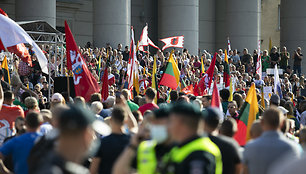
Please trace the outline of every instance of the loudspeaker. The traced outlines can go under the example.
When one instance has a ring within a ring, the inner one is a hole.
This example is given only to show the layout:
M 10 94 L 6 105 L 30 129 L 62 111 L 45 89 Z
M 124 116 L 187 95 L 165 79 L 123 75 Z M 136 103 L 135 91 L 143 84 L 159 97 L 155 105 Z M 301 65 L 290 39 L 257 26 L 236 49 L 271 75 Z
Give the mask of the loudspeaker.
M 58 92 L 56 93 L 68 92 L 68 90 L 67 85 L 68 87 L 67 79 L 69 78 L 70 95 L 70 97 L 74 98 L 75 97 L 75 93 L 73 77 L 55 77 L 54 82 L 54 93 Z

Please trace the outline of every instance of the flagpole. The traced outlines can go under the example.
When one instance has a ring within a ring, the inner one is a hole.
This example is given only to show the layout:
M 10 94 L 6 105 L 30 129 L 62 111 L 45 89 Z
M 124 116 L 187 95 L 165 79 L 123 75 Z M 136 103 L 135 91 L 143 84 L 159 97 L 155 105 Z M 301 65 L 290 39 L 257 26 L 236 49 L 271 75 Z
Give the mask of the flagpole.
M 148 58 L 148 60 L 150 56 L 149 53 L 149 44 L 148 44 L 147 48 L 147 52 Z M 147 29 L 148 27 L 148 23 L 146 23 Z M 149 43 L 149 41 L 147 39 L 147 43 Z M 147 38 L 149 38 L 148 36 Z M 147 34 L 148 34 L 148 33 L 147 32 Z
M 61 49 L 61 74 L 63 77 L 63 71 L 64 73 L 63 69 L 64 69 L 63 61 L 64 57 L 63 55 L 64 47 L 63 49 L 64 46 L 63 41 L 64 43 L 63 36 L 62 34 L 61 36 L 61 42 L 62 40 Z M 56 59 L 57 61 L 57 58 Z
M 67 88 L 68 96 L 68 100 L 70 97 L 70 84 L 69 80 L 70 82 L 69 73 L 67 76 Z M 68 102 L 67 100 L 66 102 Z

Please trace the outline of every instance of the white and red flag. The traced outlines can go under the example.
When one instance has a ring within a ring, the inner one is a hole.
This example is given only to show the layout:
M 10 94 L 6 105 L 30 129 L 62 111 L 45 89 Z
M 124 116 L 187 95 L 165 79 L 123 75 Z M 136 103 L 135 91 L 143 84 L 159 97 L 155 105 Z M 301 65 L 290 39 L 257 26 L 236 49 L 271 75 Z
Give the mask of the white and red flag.
M 128 89 L 131 90 L 133 86 L 133 77 L 134 77 L 133 75 L 136 64 L 137 59 L 136 54 L 136 48 L 134 38 L 134 34 L 133 27 L 131 27 L 131 35 L 130 52 L 129 59 L 128 63 L 127 70 Z
M 162 49 L 163 50 L 167 48 L 172 47 L 183 48 L 184 42 L 184 36 L 173 36 L 175 37 L 170 37 L 162 39 L 160 39 L 161 41 L 165 43 L 165 44 Z
M 210 89 L 213 78 L 215 67 L 216 60 L 217 54 L 218 53 L 215 53 L 211 63 L 208 69 L 205 73 L 204 75 L 199 82 L 197 86 L 198 88 L 198 94 L 201 95 L 207 94 Z
M 228 50 L 229 52 L 231 49 L 231 47 L 229 37 L 227 38 Z
M 139 43 L 138 47 L 139 45 L 139 51 L 147 52 L 144 49 L 145 46 L 149 46 L 149 45 L 159 50 L 159 47 L 154 44 L 148 36 L 148 26 L 146 25 L 143 29 L 140 39 Z
M 256 73 L 259 74 L 260 78 L 261 80 L 262 78 L 262 67 L 261 58 L 261 54 L 260 45 L 261 41 L 259 39 L 258 44 L 258 55 L 256 67 Z
M 115 84 L 115 76 L 113 74 L 109 74 L 108 77 L 108 81 L 109 85 L 111 85 Z
M 8 17 L 4 15 L 0 15 L 0 38 L 2 42 L 4 48 L 8 48 L 9 51 L 13 52 L 22 58 L 23 61 L 29 64 L 30 64 L 30 59 L 27 52 L 25 47 L 24 47 L 23 43 L 27 43 L 31 45 L 33 47 L 32 49 L 35 53 L 39 62 L 39 64 L 42 70 L 45 74 L 48 74 L 48 61 L 42 51 L 32 38 L 28 35 L 24 29 L 20 27 L 17 23 Z M 16 48 L 11 48 L 11 47 L 15 47 Z
M 96 80 L 90 72 L 77 46 L 70 29 L 66 21 L 65 22 L 66 46 L 67 64 L 68 69 L 73 71 L 73 76 L 76 96 L 80 96 L 84 97 L 86 101 L 90 101 L 91 94 L 99 92 L 99 88 L 98 84 Z
M 30 66 L 32 66 L 32 62 L 31 58 L 27 49 L 23 43 L 21 43 L 19 44 L 14 46 L 8 47 L 7 46 L 7 50 L 11 52 L 16 54 L 17 56 L 21 58 L 22 61 L 26 63 Z M 6 51 L 6 50 L 0 38 L 0 51 Z M 4 16 L 8 17 L 8 16 L 0 7 L 0 14 L 4 15 Z

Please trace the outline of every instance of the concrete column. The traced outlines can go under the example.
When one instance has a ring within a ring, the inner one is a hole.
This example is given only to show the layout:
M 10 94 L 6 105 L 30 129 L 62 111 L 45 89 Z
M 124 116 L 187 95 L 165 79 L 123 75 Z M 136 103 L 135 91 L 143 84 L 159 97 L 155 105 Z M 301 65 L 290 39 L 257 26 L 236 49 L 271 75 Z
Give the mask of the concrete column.
M 227 0 L 215 0 L 215 20 L 216 18 L 215 25 L 215 47 L 216 50 L 220 48 L 225 49 L 223 48 L 227 48 L 227 42 L 226 37 L 227 39 L 227 35 L 226 18 L 227 20 L 226 13 L 226 8 Z
M 118 43 L 122 43 L 123 47 L 130 44 L 130 38 L 131 16 L 131 0 L 93 0 L 93 8 L 94 12 L 93 17 L 94 18 L 93 23 L 93 38 L 94 46 L 101 47 L 105 47 L 106 43 L 110 43 L 112 47 L 117 48 Z
M 156 0 L 132 0 L 131 11 L 131 25 L 133 26 L 135 33 L 135 40 L 139 40 L 142 32 L 143 27 L 147 24 L 148 24 L 148 34 L 151 40 L 157 45 L 158 43 L 158 20 L 157 22 L 158 16 L 158 1 Z M 151 47 L 150 52 L 154 53 L 158 50 L 156 49 Z
M 252 51 L 258 47 L 258 41 L 260 38 L 260 34 L 261 4 L 261 0 L 228 0 L 227 3 L 226 22 L 227 20 L 226 27 L 228 32 L 227 34 L 230 38 L 232 49 L 236 48 L 241 51 L 244 48 L 248 48 L 251 53 Z M 223 41 L 226 43 L 226 40 Z
M 158 25 L 159 38 L 163 38 L 167 37 L 180 35 L 184 35 L 184 47 L 188 49 L 191 54 L 198 54 L 199 36 L 199 0 L 158 0 L 158 21 L 159 27 Z
M 302 61 L 302 73 L 306 75 L 306 61 L 305 57 L 306 53 L 306 37 L 305 33 L 306 29 L 306 10 L 305 12 L 306 1 L 296 0 L 281 0 L 281 13 L 280 22 L 281 26 L 280 43 L 280 47 L 286 46 L 291 55 L 293 55 L 295 50 L 300 46 L 302 49 L 303 54 L 304 52 L 304 57 Z M 289 65 L 293 68 L 293 61 L 294 60 L 290 59 Z
M 200 0 L 199 3 L 199 47 L 202 52 L 204 48 L 210 52 L 214 52 L 215 50 L 215 0 Z
M 49 23 L 51 26 L 56 27 L 56 0 L 16 0 L 15 4 L 16 8 L 16 21 L 28 21 L 39 20 L 43 20 Z

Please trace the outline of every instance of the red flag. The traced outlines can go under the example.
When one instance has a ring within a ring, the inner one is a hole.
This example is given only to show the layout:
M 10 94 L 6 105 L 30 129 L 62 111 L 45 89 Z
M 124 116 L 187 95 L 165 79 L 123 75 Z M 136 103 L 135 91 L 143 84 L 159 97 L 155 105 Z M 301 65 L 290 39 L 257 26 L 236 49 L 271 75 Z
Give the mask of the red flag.
M 99 88 L 98 84 L 96 80 L 90 72 L 77 46 L 70 29 L 66 21 L 65 22 L 66 44 L 67 66 L 68 69 L 73 71 L 73 75 L 75 88 L 75 92 L 76 96 L 82 96 L 88 101 L 90 100 L 91 94 L 98 92 L 99 92 Z
M 199 96 L 199 91 L 198 93 L 199 90 L 198 85 L 199 84 L 195 83 L 193 88 L 194 94 L 195 96 Z
M 216 58 L 217 54 L 216 52 L 211 63 L 208 69 L 205 73 L 203 77 L 201 79 L 198 85 L 199 91 L 199 95 L 202 95 L 206 92 L 203 90 L 209 90 L 212 82 L 215 66 Z
M 101 95 L 104 102 L 108 97 L 109 95 L 108 83 L 109 83 L 108 77 L 107 67 L 107 65 L 106 67 L 103 74 L 102 83 L 103 81 L 102 86 Z
M 211 102 L 211 107 L 219 108 L 221 113 L 223 113 L 222 105 L 221 102 L 219 94 L 219 91 L 216 84 L 216 81 L 214 81 L 214 85 L 213 90 Z
M 27 49 L 23 43 L 19 43 L 21 44 L 18 44 L 14 46 L 9 47 L 6 49 L 10 52 L 14 53 L 20 58 L 21 58 L 22 61 L 26 63 L 30 66 L 32 66 L 32 62 L 31 58 Z M 0 38 L 0 51 L 6 51 L 4 46 Z M 0 7 L 0 14 L 4 15 L 4 16 L 8 17 L 8 16 Z
M 182 92 L 184 92 L 186 94 L 194 94 L 193 87 L 192 83 L 191 85 L 188 86 L 183 89 L 182 88 Z

